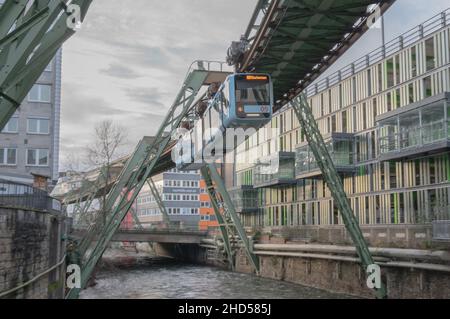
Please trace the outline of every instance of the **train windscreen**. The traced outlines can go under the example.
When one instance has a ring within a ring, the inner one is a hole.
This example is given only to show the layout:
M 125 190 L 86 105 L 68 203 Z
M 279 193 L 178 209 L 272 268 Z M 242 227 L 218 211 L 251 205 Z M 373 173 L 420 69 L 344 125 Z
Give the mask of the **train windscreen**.
M 237 103 L 241 102 L 245 104 L 256 105 L 266 105 L 271 103 L 270 92 L 270 80 L 268 76 L 250 75 L 245 75 L 241 76 L 236 76 L 236 101 Z

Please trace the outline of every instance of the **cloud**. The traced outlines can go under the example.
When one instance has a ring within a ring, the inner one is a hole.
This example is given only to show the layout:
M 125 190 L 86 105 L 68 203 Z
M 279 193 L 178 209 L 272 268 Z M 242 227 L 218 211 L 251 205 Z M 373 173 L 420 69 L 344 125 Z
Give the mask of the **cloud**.
M 131 68 L 127 67 L 120 63 L 114 62 L 109 65 L 108 68 L 100 70 L 100 73 L 113 77 L 119 78 L 122 79 L 132 79 L 141 78 L 139 77 L 143 76 L 136 72 Z
M 164 95 L 160 92 L 158 88 L 142 88 L 135 87 L 131 88 L 126 88 L 125 91 L 128 97 L 132 100 L 146 105 L 153 108 L 153 109 L 161 111 L 165 111 L 166 107 L 162 101 Z M 163 108 L 163 110 L 160 109 Z

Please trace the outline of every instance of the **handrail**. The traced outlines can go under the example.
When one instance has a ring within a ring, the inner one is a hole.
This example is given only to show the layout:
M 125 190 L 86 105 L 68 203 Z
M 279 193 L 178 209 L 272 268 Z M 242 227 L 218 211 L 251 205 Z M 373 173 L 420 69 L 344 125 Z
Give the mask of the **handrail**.
M 403 150 L 427 144 L 429 144 L 448 139 L 450 138 L 447 127 L 450 127 L 450 120 L 439 120 L 433 122 L 414 127 L 387 135 L 379 137 L 380 145 L 380 150 L 382 154 Z M 404 147 L 405 141 L 416 142 Z M 416 138 L 415 140 L 405 136 L 407 133 Z M 425 136 L 423 133 L 430 133 Z M 437 133 L 439 136 L 432 135 Z
M 49 212 L 57 212 L 61 211 L 61 202 L 51 196 L 45 191 L 34 187 L 30 185 L 0 179 L 0 207 L 13 208 L 28 210 L 35 210 Z
M 35 282 L 36 281 L 64 264 L 67 256 L 65 254 L 64 256 L 60 262 L 42 273 L 36 276 L 30 280 L 16 287 L 6 291 L 2 292 L 0 292 L 0 298 L 2 298 L 11 294 Z

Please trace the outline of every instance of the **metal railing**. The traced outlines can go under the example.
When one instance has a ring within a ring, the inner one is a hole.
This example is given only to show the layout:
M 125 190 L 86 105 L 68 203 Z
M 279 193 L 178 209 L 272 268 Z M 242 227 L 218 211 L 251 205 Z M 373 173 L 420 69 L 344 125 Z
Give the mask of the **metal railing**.
M 446 120 L 441 120 L 417 127 L 413 127 L 402 131 L 398 133 L 393 133 L 380 138 L 380 150 L 381 154 L 400 151 L 418 147 L 427 145 L 446 140 L 450 138 L 450 121 Z
M 191 72 L 196 71 L 220 72 L 232 72 L 231 68 L 228 66 L 226 62 L 218 61 L 197 60 L 193 62 L 190 64 L 186 77 L 187 78 Z
M 319 170 L 319 166 L 317 162 L 312 153 L 306 158 L 298 156 L 296 160 L 296 174 L 298 175 L 308 173 Z M 334 164 L 338 167 L 347 167 L 345 166 L 352 167 L 354 164 L 354 153 L 351 152 L 335 151 L 330 150 L 330 154 Z
M 378 48 L 329 76 L 309 86 L 306 90 L 308 98 L 321 92 L 367 68 L 391 56 L 409 46 L 450 25 L 450 8 L 449 8 L 431 18 L 420 25 L 413 28 L 394 39 L 386 43 L 385 45 Z
M 61 212 L 61 202 L 49 196 L 48 192 L 35 188 L 29 185 L 4 180 L 0 180 L 0 207 L 12 208 L 16 208 L 28 210 L 33 210 L 53 212 Z

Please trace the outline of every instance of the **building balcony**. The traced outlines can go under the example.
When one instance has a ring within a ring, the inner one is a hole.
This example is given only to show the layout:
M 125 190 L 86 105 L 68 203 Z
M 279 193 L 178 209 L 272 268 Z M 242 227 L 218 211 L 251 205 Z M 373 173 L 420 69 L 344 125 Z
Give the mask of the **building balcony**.
M 333 133 L 323 137 L 336 168 L 339 173 L 349 173 L 355 171 L 354 154 L 354 135 L 345 133 Z M 315 157 L 308 144 L 298 147 L 296 153 L 295 170 L 296 178 L 298 179 L 319 178 L 322 174 Z
M 296 184 L 295 173 L 295 153 L 291 152 L 279 152 L 270 156 L 260 159 L 256 165 L 254 179 L 254 187 L 259 188 L 273 186 L 289 185 Z
M 380 160 L 385 161 L 408 158 L 413 158 L 434 153 L 442 152 L 450 149 L 450 93 L 443 94 L 412 104 L 379 117 L 377 120 L 380 152 Z
M 253 213 L 257 212 L 259 207 L 258 202 L 258 190 L 251 186 L 240 186 L 242 187 L 237 187 L 229 190 L 230 196 L 234 204 L 236 212 L 241 213 Z

